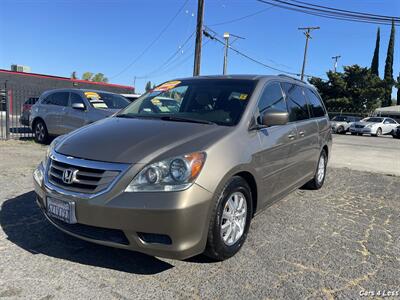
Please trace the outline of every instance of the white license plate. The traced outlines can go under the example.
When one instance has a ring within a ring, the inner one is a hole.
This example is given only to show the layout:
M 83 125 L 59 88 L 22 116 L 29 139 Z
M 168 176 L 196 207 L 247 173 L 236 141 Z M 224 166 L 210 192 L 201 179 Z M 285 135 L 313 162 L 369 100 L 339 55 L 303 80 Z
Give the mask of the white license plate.
M 78 222 L 76 221 L 75 210 L 75 202 L 62 200 L 48 197 L 47 200 L 47 214 L 50 216 L 71 224 Z

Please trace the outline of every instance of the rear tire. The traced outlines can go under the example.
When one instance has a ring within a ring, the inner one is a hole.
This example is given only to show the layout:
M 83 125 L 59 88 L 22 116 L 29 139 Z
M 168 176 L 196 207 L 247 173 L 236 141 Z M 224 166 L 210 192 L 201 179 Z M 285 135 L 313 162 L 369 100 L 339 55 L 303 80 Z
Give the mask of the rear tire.
M 221 261 L 229 258 L 236 254 L 242 247 L 246 239 L 253 213 L 251 189 L 245 180 L 239 176 L 233 176 L 226 184 L 222 190 L 217 196 L 217 200 L 215 202 L 208 233 L 207 244 L 204 254 L 214 260 Z
M 336 132 L 338 133 L 336 134 L 344 134 L 345 132 L 344 127 L 342 126 L 340 126 L 338 127 Z
M 46 144 L 49 138 L 49 136 L 46 125 L 45 124 L 42 120 L 39 120 L 35 122 L 33 128 L 35 136 L 35 141 L 42 144 Z
M 319 158 L 316 171 L 313 178 L 303 186 L 303 188 L 312 190 L 316 190 L 320 189 L 323 185 L 325 180 L 326 174 L 327 159 L 327 155 L 325 150 L 322 150 L 322 151 Z

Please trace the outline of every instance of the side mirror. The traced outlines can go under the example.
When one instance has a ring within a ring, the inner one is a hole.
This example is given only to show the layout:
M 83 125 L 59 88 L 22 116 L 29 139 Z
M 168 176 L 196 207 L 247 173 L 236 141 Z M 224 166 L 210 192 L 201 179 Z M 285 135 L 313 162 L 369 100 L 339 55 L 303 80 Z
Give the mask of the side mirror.
M 73 103 L 72 106 L 73 109 L 81 110 L 85 110 L 86 108 L 84 104 L 82 103 Z
M 261 125 L 267 127 L 279 125 L 283 125 L 287 124 L 289 120 L 289 116 L 288 112 L 274 109 L 268 109 L 260 116 L 261 120 Z

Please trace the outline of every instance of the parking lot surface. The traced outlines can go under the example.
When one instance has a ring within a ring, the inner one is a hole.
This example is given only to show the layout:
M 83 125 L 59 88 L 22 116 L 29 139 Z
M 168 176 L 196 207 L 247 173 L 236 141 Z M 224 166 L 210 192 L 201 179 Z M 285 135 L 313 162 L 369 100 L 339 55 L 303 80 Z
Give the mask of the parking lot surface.
M 351 299 L 360 298 L 360 293 L 384 291 L 400 292 L 400 177 L 337 168 L 335 151 L 324 188 L 318 191 L 299 190 L 268 208 L 253 220 L 247 241 L 238 255 L 224 262 L 215 263 L 201 256 L 184 261 L 177 261 L 152 257 L 137 253 L 95 245 L 67 236 L 50 225 L 41 214 L 34 201 L 31 174 L 34 168 L 44 156 L 45 148 L 32 142 L 0 142 L 0 298 L 63 299 L 143 299 L 175 298 L 270 299 L 280 298 L 293 299 L 313 298 L 322 299 Z M 334 138 L 334 150 L 340 148 L 338 141 L 348 137 Z

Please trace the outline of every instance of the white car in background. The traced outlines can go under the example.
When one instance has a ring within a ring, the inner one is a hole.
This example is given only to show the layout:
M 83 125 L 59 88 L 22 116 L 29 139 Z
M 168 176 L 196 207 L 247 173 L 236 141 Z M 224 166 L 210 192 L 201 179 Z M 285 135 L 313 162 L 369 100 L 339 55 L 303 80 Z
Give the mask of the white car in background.
M 364 119 L 359 122 L 352 123 L 350 127 L 350 131 L 352 135 L 359 134 L 357 135 L 369 134 L 373 136 L 378 136 L 386 134 L 391 134 L 395 128 L 399 125 L 395 120 L 391 118 L 379 117 L 369 117 Z

